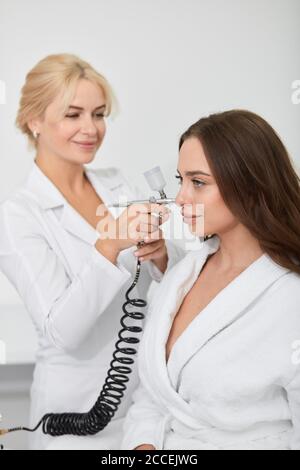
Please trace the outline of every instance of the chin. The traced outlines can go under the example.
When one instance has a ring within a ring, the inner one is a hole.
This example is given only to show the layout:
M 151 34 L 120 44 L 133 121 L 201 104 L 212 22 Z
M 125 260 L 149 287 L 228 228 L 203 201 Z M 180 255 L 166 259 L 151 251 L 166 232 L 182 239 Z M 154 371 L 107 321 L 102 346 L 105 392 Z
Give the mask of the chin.
M 207 230 L 203 228 L 203 224 L 202 222 L 198 223 L 200 222 L 197 223 L 193 223 L 188 225 L 189 230 L 192 235 L 196 237 L 205 237 L 207 232 Z
M 79 155 L 76 157 L 76 161 L 77 163 L 86 164 L 90 163 L 95 159 L 96 153 L 91 154 L 82 152 L 84 153 L 77 154 Z

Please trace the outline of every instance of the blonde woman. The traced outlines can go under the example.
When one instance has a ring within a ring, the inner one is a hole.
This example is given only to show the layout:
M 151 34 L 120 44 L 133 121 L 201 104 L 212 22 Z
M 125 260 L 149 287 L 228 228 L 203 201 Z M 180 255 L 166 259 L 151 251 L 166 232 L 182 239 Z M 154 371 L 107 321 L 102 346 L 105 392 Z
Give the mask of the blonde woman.
M 104 382 L 116 341 L 126 291 L 132 283 L 138 257 L 143 260 L 141 277 L 137 289 L 137 296 L 145 299 L 152 280 L 159 282 L 167 269 L 181 256 L 181 252 L 169 243 L 167 248 L 154 213 L 162 211 L 161 224 L 168 219 L 168 209 L 156 205 L 136 206 L 135 218 L 127 209 L 120 215 L 107 210 L 107 205 L 118 201 L 120 195 L 136 200 L 139 196 L 116 168 L 91 170 L 84 166 L 93 161 L 105 135 L 105 118 L 112 112 L 113 96 L 108 81 L 86 62 L 73 55 L 64 54 L 49 56 L 40 61 L 28 74 L 22 92 L 16 124 L 28 138 L 36 153 L 32 169 L 23 187 L 1 204 L 0 221 L 0 268 L 18 291 L 31 317 L 37 331 L 39 343 L 31 395 L 31 426 L 35 425 L 45 413 L 60 412 L 87 412 L 94 403 Z M 136 374 L 132 372 L 125 397 L 115 419 L 122 418 L 130 404 L 132 392 L 136 386 Z M 32 435 L 31 449 L 41 449 L 47 445 L 49 438 L 39 430 Z M 125 237 L 108 238 L 99 232 L 99 224 L 106 216 L 112 234 L 125 233 Z M 136 250 L 136 244 L 147 236 L 149 240 L 143 248 Z M 137 232 L 126 230 L 134 220 Z M 98 207 L 103 208 L 102 215 L 97 215 Z

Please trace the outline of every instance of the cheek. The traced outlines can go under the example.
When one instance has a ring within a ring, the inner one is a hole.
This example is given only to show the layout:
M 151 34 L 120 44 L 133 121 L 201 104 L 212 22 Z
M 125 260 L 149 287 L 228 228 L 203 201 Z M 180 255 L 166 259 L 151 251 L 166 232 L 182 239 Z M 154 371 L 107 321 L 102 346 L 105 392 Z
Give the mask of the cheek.
M 198 190 L 197 189 L 195 200 L 196 198 L 197 203 L 200 203 L 204 205 L 205 209 L 209 212 L 212 208 L 216 208 L 220 206 L 221 202 L 221 199 L 220 194 L 216 186 L 212 185 L 207 185 Z
M 230 224 L 235 221 L 235 218 L 231 212 L 224 203 L 222 199 L 220 202 L 219 200 L 219 205 L 217 206 L 216 213 L 216 214 L 221 222 L 222 221 L 226 224 Z
M 81 127 L 79 121 L 61 121 L 63 122 L 53 124 L 53 131 L 56 135 L 58 140 L 62 141 L 71 139 L 77 134 L 81 132 Z M 104 120 L 100 120 L 95 122 L 95 127 L 97 131 L 98 135 L 102 140 L 105 135 L 106 131 L 106 125 Z
M 76 134 L 77 131 L 78 133 L 78 126 L 75 122 L 63 121 L 61 122 L 50 122 L 48 126 L 48 135 L 52 137 L 51 138 L 52 142 L 59 143 L 63 143 L 68 140 L 72 138 L 72 136 Z
M 223 212 L 226 208 L 226 207 L 221 196 L 219 192 L 220 191 L 213 187 L 208 197 L 207 205 L 208 205 L 210 209 L 213 209 L 218 212 Z
M 204 204 L 205 210 L 205 219 L 209 224 L 226 226 L 231 224 L 236 221 L 234 216 L 225 204 L 218 190 L 211 188 L 211 191 L 206 194 L 202 199 Z
M 97 128 L 99 136 L 104 137 L 106 133 L 106 123 L 104 119 L 98 122 L 100 123 L 97 123 Z
M 74 121 L 62 121 L 56 125 L 56 130 L 58 138 L 62 140 L 68 140 L 74 136 L 79 130 L 80 128 L 79 124 Z

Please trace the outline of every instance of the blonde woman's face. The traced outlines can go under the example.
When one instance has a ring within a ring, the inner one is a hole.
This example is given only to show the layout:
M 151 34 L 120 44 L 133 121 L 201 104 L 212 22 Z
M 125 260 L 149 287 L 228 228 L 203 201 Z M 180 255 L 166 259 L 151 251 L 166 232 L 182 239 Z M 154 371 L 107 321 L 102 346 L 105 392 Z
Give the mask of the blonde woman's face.
M 176 199 L 176 204 L 180 205 L 184 223 L 188 224 L 190 232 L 197 236 L 201 237 L 213 234 L 220 235 L 236 227 L 239 223 L 225 204 L 207 161 L 201 142 L 196 138 L 190 137 L 182 145 L 179 156 L 178 169 L 178 180 L 181 187 Z
M 43 120 L 39 122 L 38 152 L 42 152 L 50 155 L 54 153 L 57 156 L 69 161 L 82 164 L 91 162 L 104 139 L 106 127 L 104 118 L 105 104 L 105 98 L 102 89 L 87 80 L 83 79 L 78 82 L 75 96 L 63 118 L 60 113 L 61 101 L 59 96 L 50 104 L 46 110 Z

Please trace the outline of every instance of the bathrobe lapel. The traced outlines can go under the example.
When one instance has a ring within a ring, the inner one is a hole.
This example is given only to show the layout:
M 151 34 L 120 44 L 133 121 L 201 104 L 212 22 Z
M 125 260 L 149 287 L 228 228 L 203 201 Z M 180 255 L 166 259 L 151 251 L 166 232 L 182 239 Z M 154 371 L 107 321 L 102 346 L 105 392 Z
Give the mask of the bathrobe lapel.
M 168 291 L 161 290 L 153 305 L 152 318 L 149 324 L 148 332 L 145 336 L 145 352 L 142 359 L 146 363 L 145 374 L 149 383 L 149 392 L 155 390 L 155 394 L 159 393 L 162 403 L 171 410 L 178 418 L 182 418 L 192 426 L 199 428 L 199 422 L 194 419 L 188 403 L 183 400 L 177 392 L 179 388 L 181 373 L 186 364 L 214 337 L 246 313 L 256 301 L 275 281 L 288 272 L 287 270 L 274 263 L 268 255 L 264 254 L 252 264 L 213 299 L 210 303 L 192 322 L 179 338 L 174 345 L 167 365 L 165 355 L 165 347 L 174 318 L 185 296 L 197 279 L 200 271 L 210 253 L 214 253 L 219 247 L 219 237 L 215 237 L 205 243 L 203 249 L 191 252 L 170 272 L 169 278 L 164 281 Z M 164 305 L 164 312 L 161 314 L 160 305 Z

